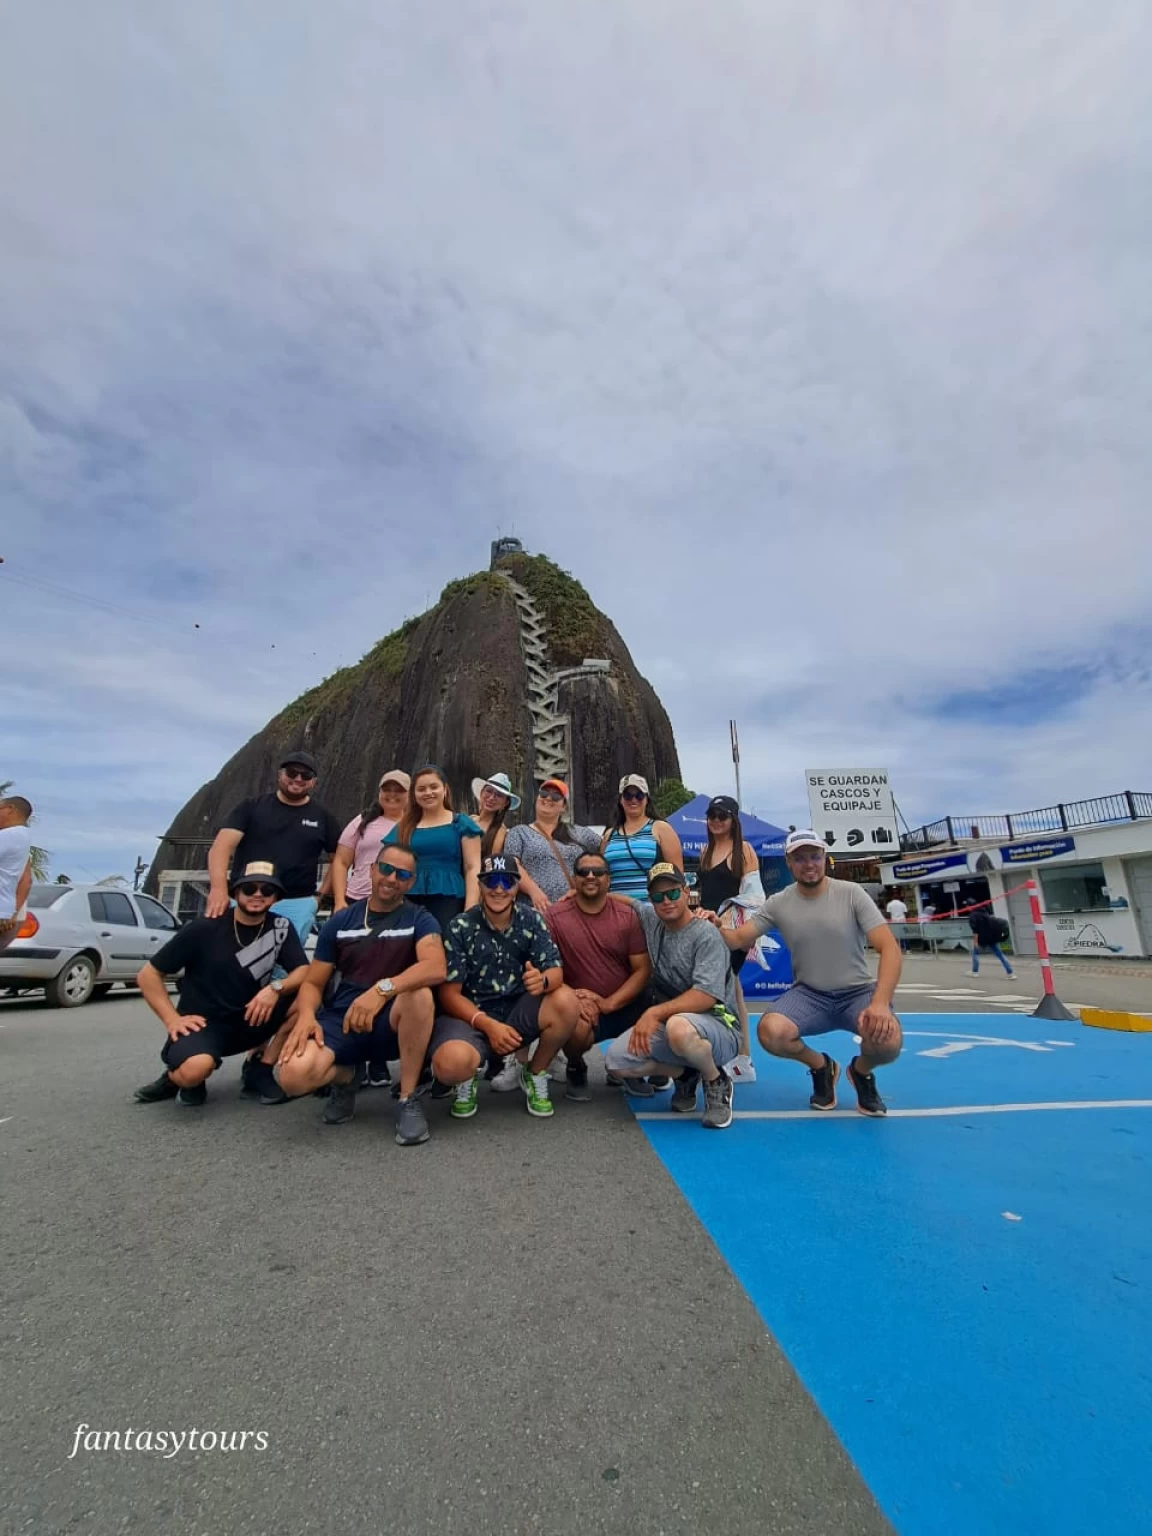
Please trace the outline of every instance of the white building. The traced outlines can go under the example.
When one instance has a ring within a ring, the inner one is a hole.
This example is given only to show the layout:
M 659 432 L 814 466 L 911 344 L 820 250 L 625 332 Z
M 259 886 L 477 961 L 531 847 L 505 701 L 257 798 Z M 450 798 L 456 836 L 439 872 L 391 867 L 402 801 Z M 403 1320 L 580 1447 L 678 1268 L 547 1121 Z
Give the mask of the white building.
M 986 881 L 995 914 L 1009 920 L 1015 953 L 1034 956 L 1036 948 L 1026 884 L 1030 876 L 1037 879 L 1047 945 L 1052 954 L 1086 954 L 1104 957 L 1152 957 L 1152 795 L 1128 793 L 1009 817 L 950 818 L 906 836 L 904 857 L 883 867 L 884 885 L 915 888 L 920 906 L 929 901 L 942 911 L 953 902 L 947 894 L 963 887 L 969 900 L 973 882 Z M 1034 836 L 1012 836 L 1039 821 L 1044 825 Z

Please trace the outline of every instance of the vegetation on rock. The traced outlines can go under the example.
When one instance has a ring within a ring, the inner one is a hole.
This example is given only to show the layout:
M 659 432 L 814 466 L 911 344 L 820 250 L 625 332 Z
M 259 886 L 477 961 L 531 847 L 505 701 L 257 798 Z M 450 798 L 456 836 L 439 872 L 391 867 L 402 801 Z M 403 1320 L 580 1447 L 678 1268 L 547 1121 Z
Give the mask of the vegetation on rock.
M 350 698 L 370 677 L 376 679 L 398 677 L 402 673 L 407 656 L 409 639 L 421 620 L 422 616 L 407 619 L 395 630 L 383 638 L 357 663 L 337 670 L 293 701 L 270 722 L 270 728 L 295 725 L 311 718 Z
M 651 798 L 656 815 L 659 819 L 666 819 L 695 797 L 695 792 L 689 789 L 677 778 L 664 778 L 658 782 L 652 792 Z
M 540 609 L 547 625 L 547 641 L 550 657 L 556 667 L 579 666 L 585 659 L 603 656 L 606 642 L 605 621 L 581 583 L 545 556 L 518 554 L 504 557 L 499 563 L 500 569 L 508 571 L 529 593 Z

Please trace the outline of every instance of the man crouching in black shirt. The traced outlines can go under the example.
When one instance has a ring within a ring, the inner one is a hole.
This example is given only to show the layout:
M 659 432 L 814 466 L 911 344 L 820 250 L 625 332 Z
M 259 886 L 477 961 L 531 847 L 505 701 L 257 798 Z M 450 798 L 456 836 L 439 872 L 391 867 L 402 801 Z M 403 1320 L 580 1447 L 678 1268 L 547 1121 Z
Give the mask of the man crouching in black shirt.
M 167 1070 L 160 1078 L 136 1091 L 136 1101 L 148 1104 L 175 1097 L 182 1106 L 201 1106 L 207 1098 L 205 1082 L 225 1057 L 251 1051 L 271 1040 L 285 1021 L 290 1001 L 307 975 L 307 957 L 291 920 L 269 911 L 284 889 L 271 862 L 249 862 L 232 884 L 235 905 L 219 917 L 197 919 L 185 925 L 140 971 L 136 981 L 146 1002 L 164 1025 L 169 1037 L 160 1054 Z M 284 1100 L 270 1067 L 254 1054 L 244 1066 L 243 1091 L 273 1103 Z M 173 1006 L 163 978 L 181 972 L 178 1009 Z M 282 980 L 273 980 L 277 965 L 288 973 Z

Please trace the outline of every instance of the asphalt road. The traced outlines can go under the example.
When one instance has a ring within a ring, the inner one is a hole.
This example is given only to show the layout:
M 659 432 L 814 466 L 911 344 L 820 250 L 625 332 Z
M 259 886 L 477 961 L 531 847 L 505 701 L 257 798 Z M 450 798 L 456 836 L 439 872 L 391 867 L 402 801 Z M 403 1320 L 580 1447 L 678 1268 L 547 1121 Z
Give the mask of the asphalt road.
M 0 1501 L 9 1533 L 178 1532 L 521 1533 L 880 1533 L 889 1529 L 846 1456 L 617 1096 L 603 1089 L 591 1105 L 559 1104 L 552 1122 L 531 1121 L 519 1096 L 482 1093 L 481 1113 L 468 1124 L 450 1122 L 445 1101 L 431 1106 L 433 1140 L 421 1149 L 395 1147 L 387 1094 L 365 1093 L 355 1122 L 324 1128 L 317 1099 L 266 1109 L 239 1099 L 237 1063 L 226 1064 L 203 1111 L 133 1104 L 131 1089 L 157 1074 L 160 1031 L 141 1001 L 116 995 L 76 1011 L 51 1010 L 32 998 L 0 1003 L 0 1158 L 3 1164 L 4 1336 L 0 1374 Z M 264 1432 L 268 1448 L 230 1451 L 72 1451 L 79 1424 L 98 1430 Z

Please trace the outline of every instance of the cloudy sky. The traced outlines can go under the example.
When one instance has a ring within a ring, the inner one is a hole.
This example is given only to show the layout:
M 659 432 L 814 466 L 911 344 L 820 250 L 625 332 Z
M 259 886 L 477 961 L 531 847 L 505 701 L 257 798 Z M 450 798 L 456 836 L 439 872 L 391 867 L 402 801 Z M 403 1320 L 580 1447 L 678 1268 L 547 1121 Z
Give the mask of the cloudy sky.
M 485 565 L 489 538 L 510 531 L 575 573 L 616 623 L 670 711 L 690 786 L 728 789 L 727 719 L 742 730 L 746 802 L 776 822 L 802 819 L 805 767 L 887 766 L 909 822 L 1151 786 L 1152 288 L 1152 16 L 1144 0 L 869 0 L 694 0 L 453 0 L 426 10 L 388 0 L 203 0 L 194 7 L 41 3 L 8 13 L 0 49 L 0 769 L 39 805 L 39 836 L 74 879 L 130 870 L 188 795 L 280 706 L 430 602 L 448 579 Z

